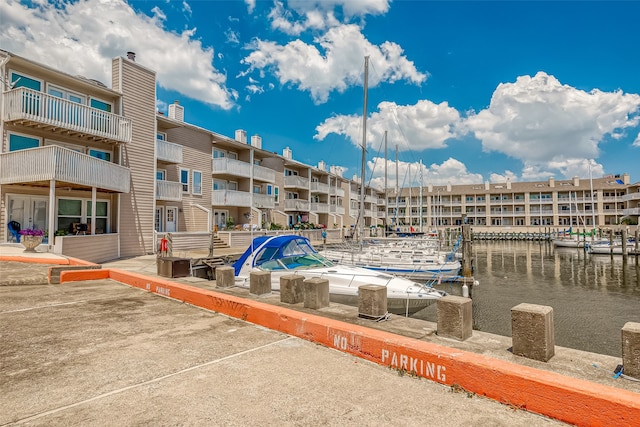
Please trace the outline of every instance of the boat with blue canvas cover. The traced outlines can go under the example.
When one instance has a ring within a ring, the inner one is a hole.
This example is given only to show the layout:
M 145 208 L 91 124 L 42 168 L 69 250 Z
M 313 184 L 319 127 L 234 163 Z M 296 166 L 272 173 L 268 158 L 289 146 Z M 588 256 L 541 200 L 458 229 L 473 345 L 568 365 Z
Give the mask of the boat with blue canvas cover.
M 393 275 L 354 266 L 347 266 L 331 262 L 317 252 L 306 237 L 295 235 L 281 235 L 277 236 L 262 236 L 255 238 L 240 258 L 233 264 L 236 286 L 250 288 L 250 273 L 254 271 L 271 271 L 272 290 L 280 291 L 280 278 L 285 275 L 301 275 L 307 278 L 323 278 L 329 281 L 330 301 L 351 305 L 358 305 L 358 288 L 363 285 L 379 285 L 387 287 L 387 308 L 390 313 L 406 315 L 411 315 L 427 307 L 447 294 L 428 285 Z

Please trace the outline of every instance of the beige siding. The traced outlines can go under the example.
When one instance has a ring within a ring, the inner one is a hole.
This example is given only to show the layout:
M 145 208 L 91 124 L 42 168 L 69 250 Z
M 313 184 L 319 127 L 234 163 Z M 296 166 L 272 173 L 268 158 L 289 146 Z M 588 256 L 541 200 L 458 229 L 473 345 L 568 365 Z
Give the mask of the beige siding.
M 119 231 L 121 238 L 121 256 L 133 256 L 151 253 L 153 249 L 155 178 L 155 123 L 156 109 L 155 104 L 156 86 L 155 73 L 140 66 L 134 62 L 123 58 L 115 58 L 113 64 L 113 87 L 122 91 L 122 114 L 131 119 L 133 124 L 133 142 L 122 147 L 122 164 L 131 169 L 131 193 L 121 195 Z
M 118 258 L 118 234 L 102 234 L 104 235 L 84 236 L 74 236 L 56 237 L 54 252 L 61 253 L 67 256 L 84 260 L 96 263 L 100 263 Z
M 211 138 L 209 134 L 195 129 L 184 127 L 179 127 L 167 130 L 167 140 L 183 145 L 183 163 L 179 165 L 167 165 L 167 179 L 173 181 L 179 181 L 179 172 L 181 168 L 189 169 L 189 193 L 183 193 L 182 202 L 176 204 L 182 208 L 178 215 L 178 231 L 194 232 L 199 231 L 208 231 L 209 214 L 194 205 L 199 205 L 211 211 L 212 189 L 212 149 Z M 202 173 L 201 194 L 194 194 L 193 180 L 193 171 L 198 171 Z

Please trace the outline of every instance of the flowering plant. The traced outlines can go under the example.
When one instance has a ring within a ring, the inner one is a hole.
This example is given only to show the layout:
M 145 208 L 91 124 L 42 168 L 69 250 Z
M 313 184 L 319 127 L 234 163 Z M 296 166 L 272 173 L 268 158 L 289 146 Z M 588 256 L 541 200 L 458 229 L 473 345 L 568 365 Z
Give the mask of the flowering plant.
M 44 236 L 44 230 L 43 230 L 29 228 L 27 229 L 21 230 L 18 232 L 22 235 L 33 236 L 40 236 L 40 237 Z

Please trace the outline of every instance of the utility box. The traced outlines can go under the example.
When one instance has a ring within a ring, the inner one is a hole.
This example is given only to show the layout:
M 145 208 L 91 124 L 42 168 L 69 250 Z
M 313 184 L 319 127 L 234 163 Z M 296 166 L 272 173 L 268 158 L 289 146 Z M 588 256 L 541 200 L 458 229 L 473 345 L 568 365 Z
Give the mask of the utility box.
M 157 274 L 163 277 L 174 278 L 185 277 L 190 276 L 190 259 L 186 258 L 170 257 L 160 257 L 157 261 Z

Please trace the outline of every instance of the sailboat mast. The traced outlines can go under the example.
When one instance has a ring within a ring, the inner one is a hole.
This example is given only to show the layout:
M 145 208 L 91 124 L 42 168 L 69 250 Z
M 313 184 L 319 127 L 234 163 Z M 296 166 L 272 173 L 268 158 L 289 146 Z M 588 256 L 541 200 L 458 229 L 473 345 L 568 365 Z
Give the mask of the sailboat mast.
M 363 121 L 362 148 L 361 171 L 361 181 L 360 208 L 359 221 L 360 241 L 361 243 L 364 236 L 364 210 L 365 188 L 365 174 L 366 160 L 367 124 L 367 114 L 368 92 L 368 78 L 369 56 L 365 56 L 364 75 L 364 84 Z
M 384 152 L 385 166 L 384 189 L 384 193 L 385 201 L 384 206 L 385 210 L 384 227 L 385 232 L 384 233 L 384 237 L 388 236 L 387 235 L 388 223 L 388 210 L 387 206 L 388 194 L 387 196 L 388 188 L 388 182 L 387 159 L 387 132 L 385 129 L 384 136 Z

